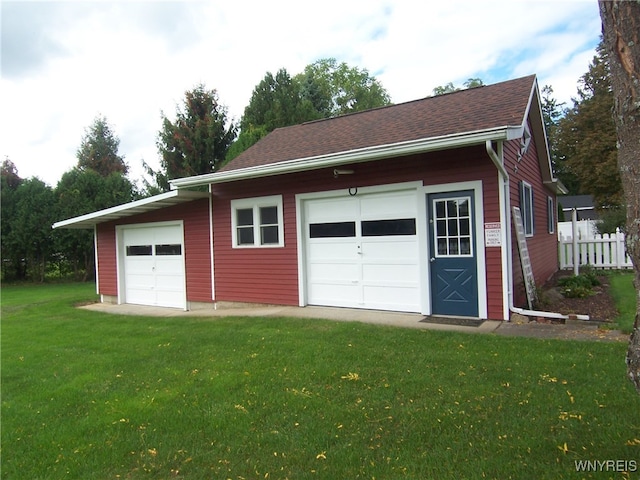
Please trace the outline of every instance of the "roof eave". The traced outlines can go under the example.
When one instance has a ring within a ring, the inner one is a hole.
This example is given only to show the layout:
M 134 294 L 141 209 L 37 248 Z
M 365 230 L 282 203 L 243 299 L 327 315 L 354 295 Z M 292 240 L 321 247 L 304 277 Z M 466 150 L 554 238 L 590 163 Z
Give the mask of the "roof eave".
M 236 181 L 246 179 L 293 173 L 332 167 L 346 164 L 368 162 L 398 156 L 404 156 L 419 153 L 484 144 L 487 140 L 498 141 L 518 138 L 518 134 L 521 130 L 521 126 L 506 126 L 497 128 L 461 134 L 415 140 L 410 141 L 363 148 L 316 156 L 300 158 L 269 164 L 232 170 L 176 179 L 170 181 L 171 186 L 178 189 L 203 185 Z
M 173 190 L 168 192 L 143 199 L 116 206 L 57 222 L 52 225 L 52 228 L 81 229 L 87 229 L 92 228 L 97 224 L 118 219 L 167 207 L 190 201 L 209 197 L 209 193 L 184 190 Z

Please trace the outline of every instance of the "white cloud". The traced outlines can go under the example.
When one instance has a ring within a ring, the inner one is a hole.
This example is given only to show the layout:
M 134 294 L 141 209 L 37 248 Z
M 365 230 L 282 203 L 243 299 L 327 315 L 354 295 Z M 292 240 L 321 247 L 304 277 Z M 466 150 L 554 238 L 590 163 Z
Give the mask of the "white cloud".
M 575 95 L 578 78 L 587 70 L 601 31 L 596 1 L 493 1 L 455 0 L 447 2 L 371 1 L 336 1 L 308 4 L 283 0 L 267 2 L 50 2 L 44 3 L 2 1 L 2 62 L 0 136 L 0 157 L 8 156 L 17 166 L 21 177 L 38 176 L 53 186 L 76 162 L 75 154 L 85 129 L 99 113 L 106 116 L 121 141 L 120 152 L 129 163 L 133 180 L 142 175 L 141 158 L 157 167 L 156 136 L 160 126 L 160 110 L 171 118 L 185 91 L 200 83 L 216 90 L 232 117 L 239 119 L 255 86 L 267 73 L 285 67 L 292 76 L 319 58 L 333 57 L 369 71 L 386 87 L 395 103 L 431 95 L 433 88 L 451 81 L 460 86 L 468 77 L 481 77 L 487 84 L 537 72 L 541 85 L 551 84 L 558 100 L 567 102 Z

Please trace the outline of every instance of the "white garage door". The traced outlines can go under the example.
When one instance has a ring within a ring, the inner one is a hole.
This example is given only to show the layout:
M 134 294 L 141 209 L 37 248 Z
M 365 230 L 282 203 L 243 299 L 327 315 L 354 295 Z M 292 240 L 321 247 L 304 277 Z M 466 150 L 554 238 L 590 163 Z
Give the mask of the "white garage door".
M 416 225 L 416 195 L 414 191 L 408 191 L 307 200 L 304 205 L 307 285 L 307 304 L 416 312 L 420 311 L 418 247 Z
M 123 231 L 124 259 L 125 302 L 135 304 L 182 308 L 186 307 L 183 234 L 182 225 L 149 226 L 128 228 Z

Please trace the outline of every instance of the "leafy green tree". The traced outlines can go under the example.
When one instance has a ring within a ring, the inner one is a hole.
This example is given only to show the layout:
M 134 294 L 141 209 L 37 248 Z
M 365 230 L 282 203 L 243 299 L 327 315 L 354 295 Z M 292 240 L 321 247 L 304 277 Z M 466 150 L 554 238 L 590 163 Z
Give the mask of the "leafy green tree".
M 265 135 L 277 128 L 298 124 L 308 121 L 350 113 L 390 104 L 390 97 L 380 82 L 370 75 L 367 70 L 350 67 L 344 62 L 339 64 L 334 58 L 320 60 L 305 67 L 304 71 L 292 78 L 285 69 L 280 69 L 275 76 L 269 71 L 254 89 L 249 105 L 245 109 L 240 125 L 241 130 L 237 140 L 229 150 L 227 161 L 235 157 L 255 143 Z
M 5 158 L 0 168 L 0 205 L 2 210 L 0 217 L 0 237 L 2 268 L 2 280 L 24 279 L 26 274 L 22 260 L 22 252 L 19 244 L 14 244 L 12 232 L 14 224 L 17 220 L 16 213 L 16 191 L 23 181 L 19 176 L 16 166 L 9 158 Z
M 42 282 L 45 278 L 46 268 L 54 252 L 51 225 L 55 220 L 55 197 L 52 189 L 38 178 L 33 177 L 20 183 L 14 193 L 14 203 L 15 209 L 12 214 L 10 230 L 5 240 L 8 246 L 24 263 L 24 278 Z M 3 205 L 3 216 L 5 215 Z
M 563 182 L 568 178 L 577 178 L 577 188 L 570 180 L 566 182 L 578 193 L 593 195 L 598 207 L 609 207 L 621 205 L 623 200 L 621 182 L 617 166 L 616 127 L 611 114 L 614 104 L 608 61 L 608 56 L 601 42 L 586 74 L 580 78 L 577 98 L 573 100 L 573 106 L 567 110 L 566 114 L 558 123 L 554 146 L 560 173 L 559 177 Z
M 387 105 L 391 103 L 389 94 L 379 81 L 369 74 L 368 70 L 349 66 L 344 62 L 338 63 L 335 58 L 329 58 L 319 60 L 305 67 L 304 72 L 295 77 L 303 87 L 304 98 L 310 102 L 321 118 L 324 118 L 351 113 Z
M 462 88 L 455 86 L 452 82 L 448 82 L 445 86 L 438 86 L 433 89 L 433 95 L 436 96 L 451 93 L 462 90 Z M 470 78 L 463 83 L 464 89 L 476 88 L 484 85 L 483 81 L 479 78 Z
M 78 166 L 81 168 L 88 168 L 93 170 L 106 177 L 114 172 L 127 173 L 128 169 L 123 157 L 118 154 L 118 149 L 120 141 L 112 130 L 104 116 L 97 116 L 90 127 L 85 130 L 85 134 L 77 151 Z
M 56 215 L 58 220 L 77 216 L 129 202 L 135 198 L 135 192 L 131 183 L 126 177 L 119 173 L 115 172 L 106 177 L 100 175 L 95 170 L 75 168 L 64 173 L 57 185 L 55 193 L 57 201 Z M 86 230 L 74 230 L 63 229 L 55 231 L 55 242 L 56 250 L 59 255 L 59 268 L 64 275 L 66 267 L 71 269 L 76 279 L 84 281 L 92 277 L 94 270 L 94 259 L 93 232 Z
M 208 90 L 201 83 L 192 90 L 185 92 L 183 108 L 177 107 L 176 118 L 173 122 L 162 113 L 162 128 L 158 134 L 157 147 L 161 157 L 161 171 L 155 172 L 147 166 L 147 171 L 159 187 L 165 191 L 169 189 L 169 180 L 176 178 L 203 174 L 215 171 L 225 158 L 228 149 L 236 136 L 236 126 L 227 119 L 227 107 L 219 103 L 217 92 L 213 90 Z
M 277 128 L 297 124 L 309 120 L 320 118 L 319 114 L 314 108 L 311 102 L 303 98 L 301 84 L 292 78 L 284 68 L 278 71 L 275 76 L 269 71 L 254 89 L 249 104 L 245 109 L 240 126 L 242 131 L 253 129 L 263 129 L 269 132 Z

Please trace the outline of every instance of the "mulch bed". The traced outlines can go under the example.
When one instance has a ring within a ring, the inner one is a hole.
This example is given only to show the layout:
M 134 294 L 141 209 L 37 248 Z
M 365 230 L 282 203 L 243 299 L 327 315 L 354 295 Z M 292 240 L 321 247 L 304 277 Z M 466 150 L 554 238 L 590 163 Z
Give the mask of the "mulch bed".
M 572 271 L 563 270 L 556 273 L 542 288 L 542 304 L 539 306 L 546 311 L 550 311 L 565 314 L 582 314 L 590 316 L 590 320 L 602 322 L 613 322 L 619 313 L 609 292 L 610 284 L 607 276 L 598 276 L 601 285 L 593 287 L 593 295 L 582 298 L 565 298 L 558 289 L 558 279 L 567 276 L 573 275 Z

